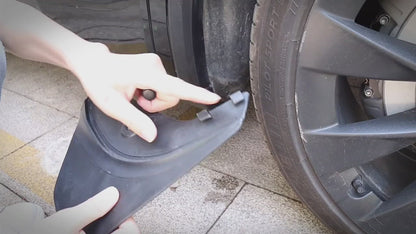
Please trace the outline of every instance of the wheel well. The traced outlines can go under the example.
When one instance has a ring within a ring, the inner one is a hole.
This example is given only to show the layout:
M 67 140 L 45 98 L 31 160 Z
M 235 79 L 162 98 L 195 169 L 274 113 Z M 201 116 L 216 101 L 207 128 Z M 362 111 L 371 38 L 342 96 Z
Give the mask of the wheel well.
M 181 3 L 162 0 L 147 1 L 149 27 L 145 27 L 146 37 L 152 40 L 145 39 L 149 48 L 153 48 L 153 52 L 157 53 L 163 57 L 172 58 L 177 76 L 189 82 L 212 90 L 224 97 L 236 91 L 245 89 L 249 81 L 249 53 L 252 18 L 256 1 L 252 0 L 243 1 L 235 0 L 202 1 L 194 0 L 181 0 Z M 163 17 L 154 17 L 155 12 L 160 12 L 160 8 L 165 9 L 166 13 Z M 161 40 L 163 38 L 170 40 Z
M 235 0 L 221 0 L 219 1 L 204 1 L 203 12 L 203 23 L 204 41 L 207 75 L 210 85 L 213 90 L 222 96 L 225 96 L 237 90 L 245 89 L 249 81 L 249 54 L 251 27 L 256 0 L 250 0 L 245 1 Z

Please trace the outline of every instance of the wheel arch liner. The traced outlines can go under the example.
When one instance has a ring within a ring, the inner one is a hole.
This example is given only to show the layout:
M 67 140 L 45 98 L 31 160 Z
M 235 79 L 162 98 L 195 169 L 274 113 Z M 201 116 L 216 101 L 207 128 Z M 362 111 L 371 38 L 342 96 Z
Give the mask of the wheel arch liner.
M 244 1 L 238 0 L 221 0 L 219 1 L 204 1 L 204 17 L 203 21 L 204 35 L 204 40 L 206 59 L 206 65 L 210 84 L 214 91 L 222 96 L 226 96 L 233 92 L 246 88 L 249 81 L 249 55 L 251 27 L 256 0 L 248 0 Z

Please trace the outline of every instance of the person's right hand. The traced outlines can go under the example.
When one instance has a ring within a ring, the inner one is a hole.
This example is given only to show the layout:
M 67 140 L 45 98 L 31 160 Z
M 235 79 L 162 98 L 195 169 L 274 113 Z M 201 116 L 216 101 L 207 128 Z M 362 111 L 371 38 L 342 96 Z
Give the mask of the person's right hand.
M 133 106 L 130 102 L 136 94 L 138 96 L 138 104 L 145 110 L 149 112 L 158 112 L 169 108 L 177 104 L 180 99 L 203 104 L 214 104 L 221 100 L 219 96 L 204 89 L 190 84 L 178 78 L 168 75 L 159 57 L 154 54 L 137 54 L 133 55 L 117 54 L 112 53 L 103 45 L 97 43 L 86 48 L 84 53 L 82 48 L 74 48 L 74 52 L 70 57 L 69 68 L 80 80 L 87 94 L 94 103 L 98 107 L 107 115 L 123 123 L 131 130 L 146 140 L 151 142 L 156 138 L 157 132 L 155 125 L 150 118 Z M 149 101 L 144 98 L 140 93 L 146 89 L 154 90 L 157 94 L 156 99 Z

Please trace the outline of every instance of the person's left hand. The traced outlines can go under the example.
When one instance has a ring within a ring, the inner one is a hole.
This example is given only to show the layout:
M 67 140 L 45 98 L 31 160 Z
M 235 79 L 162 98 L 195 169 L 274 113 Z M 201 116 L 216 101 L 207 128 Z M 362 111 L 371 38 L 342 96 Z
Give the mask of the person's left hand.
M 85 233 L 81 230 L 89 224 L 108 213 L 111 208 L 117 203 L 119 196 L 118 190 L 113 187 L 109 187 L 86 201 L 74 207 L 64 209 L 46 218 L 45 218 L 42 210 L 40 207 L 30 203 L 20 203 L 6 208 L 0 215 L 0 230 L 3 231 L 12 233 L 39 234 L 51 233 L 74 234 Z M 132 233 L 139 233 L 138 227 L 132 218 L 130 218 L 119 227 L 113 234 Z

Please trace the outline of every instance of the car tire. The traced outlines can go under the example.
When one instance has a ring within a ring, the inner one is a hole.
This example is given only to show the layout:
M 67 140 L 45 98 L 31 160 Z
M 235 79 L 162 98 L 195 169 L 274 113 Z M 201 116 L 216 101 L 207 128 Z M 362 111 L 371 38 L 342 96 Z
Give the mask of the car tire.
M 262 125 L 272 153 L 277 160 L 286 179 L 307 206 L 325 223 L 338 232 L 351 232 L 358 233 L 362 231 L 342 211 L 327 193 L 316 175 L 303 146 L 300 132 L 298 127 L 296 107 L 295 87 L 297 56 L 300 49 L 305 24 L 314 1 L 306 0 L 284 0 L 280 1 L 272 0 L 258 0 L 254 13 L 251 37 L 250 60 L 251 87 L 257 116 Z

